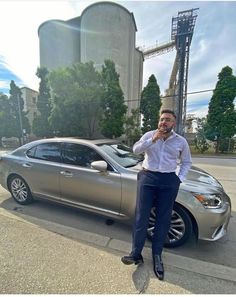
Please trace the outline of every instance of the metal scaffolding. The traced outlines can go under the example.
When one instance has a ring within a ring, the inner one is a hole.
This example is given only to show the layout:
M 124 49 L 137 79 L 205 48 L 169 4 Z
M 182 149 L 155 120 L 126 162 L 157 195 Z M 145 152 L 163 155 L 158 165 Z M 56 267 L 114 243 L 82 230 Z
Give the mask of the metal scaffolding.
M 175 46 L 175 41 L 170 41 L 170 42 L 156 46 L 148 47 L 150 48 L 145 48 L 141 49 L 144 55 L 145 60 L 146 59 L 159 55 L 169 52 L 173 50 L 174 50 Z
M 176 52 L 177 74 L 175 80 L 175 110 L 177 118 L 176 132 L 183 135 L 184 133 L 184 128 L 186 117 L 187 88 L 188 79 L 189 57 L 190 47 L 197 15 L 198 8 L 193 9 L 179 12 L 178 11 L 178 16 L 172 18 L 172 26 L 171 39 L 175 42 L 176 48 L 177 54 Z
M 171 42 L 166 43 L 159 46 L 154 46 L 150 48 L 146 49 L 142 49 L 145 59 L 169 52 L 175 48 L 176 50 L 176 55 L 169 82 L 169 87 L 166 91 L 166 97 L 168 97 L 168 104 L 163 103 L 163 108 L 166 108 L 167 105 L 170 109 L 174 110 L 177 116 L 176 132 L 182 135 L 184 134 L 184 129 L 186 118 L 187 89 L 188 78 L 189 58 L 190 47 L 197 15 L 197 10 L 200 8 L 196 8 L 192 9 L 178 12 L 178 16 L 172 18 Z

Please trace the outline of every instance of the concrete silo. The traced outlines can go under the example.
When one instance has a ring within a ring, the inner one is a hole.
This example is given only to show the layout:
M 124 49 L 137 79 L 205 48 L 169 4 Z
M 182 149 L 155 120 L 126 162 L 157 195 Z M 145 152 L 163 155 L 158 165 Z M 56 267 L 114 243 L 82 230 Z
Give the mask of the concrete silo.
M 135 48 L 135 36 L 137 29 L 133 14 L 129 12 L 126 8 L 115 3 L 109 2 L 98 2 L 87 7 L 83 12 L 81 16 L 80 32 L 81 44 L 81 62 L 93 61 L 99 71 L 107 58 L 114 61 L 116 67 L 116 71 L 120 74 L 120 84 L 124 94 L 125 100 L 128 106 L 128 113 L 130 114 L 132 108 L 136 108 L 139 106 L 140 94 L 142 86 L 142 76 L 143 54 Z
M 40 66 L 44 66 L 51 70 L 61 67 L 65 67 L 71 65 L 80 61 L 80 37 L 79 28 L 80 18 L 76 18 L 68 21 L 55 20 L 51 20 L 47 21 L 40 25 L 38 32 L 40 44 Z
M 56 68 L 69 66 L 75 63 L 81 62 L 83 63 L 93 61 L 97 70 L 101 70 L 104 60 L 109 59 L 114 61 L 116 69 L 120 76 L 120 84 L 123 91 L 125 100 L 128 106 L 128 114 L 130 114 L 132 109 L 139 107 L 142 87 L 143 71 L 143 53 L 135 48 L 135 39 L 137 29 L 133 14 L 122 6 L 111 2 L 98 2 L 87 7 L 80 16 L 67 21 L 55 20 L 46 21 L 39 27 L 38 32 L 40 44 L 40 66 L 44 66 L 51 70 Z

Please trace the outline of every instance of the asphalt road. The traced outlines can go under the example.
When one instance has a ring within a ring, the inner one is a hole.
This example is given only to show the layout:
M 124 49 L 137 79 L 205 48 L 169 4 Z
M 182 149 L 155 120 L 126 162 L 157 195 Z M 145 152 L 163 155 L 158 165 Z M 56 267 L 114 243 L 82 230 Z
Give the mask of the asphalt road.
M 220 181 L 228 195 L 230 196 L 232 204 L 232 210 L 236 212 L 236 158 L 224 158 L 220 159 L 217 157 L 213 158 L 193 158 L 193 164 L 205 170 L 211 174 Z
M 218 179 L 223 186 L 227 194 L 230 196 L 232 204 L 232 214 L 227 234 L 221 239 L 215 242 L 199 241 L 196 243 L 193 239 L 180 248 L 174 249 L 170 252 L 177 254 L 182 255 L 196 259 L 207 261 L 224 265 L 231 267 L 236 267 L 236 227 L 235 229 L 236 221 L 236 158 L 204 158 L 201 157 L 197 158 L 193 158 L 193 164 L 203 169 Z

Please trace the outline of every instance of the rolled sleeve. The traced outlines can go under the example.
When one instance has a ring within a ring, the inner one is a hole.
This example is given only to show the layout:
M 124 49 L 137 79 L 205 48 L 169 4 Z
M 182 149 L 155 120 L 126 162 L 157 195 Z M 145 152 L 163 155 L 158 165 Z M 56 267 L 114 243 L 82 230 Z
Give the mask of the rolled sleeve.
M 152 132 L 148 132 L 142 136 L 140 140 L 135 143 L 133 147 L 133 152 L 136 154 L 141 154 L 145 152 L 153 143 L 152 141 L 152 137 L 153 133 Z

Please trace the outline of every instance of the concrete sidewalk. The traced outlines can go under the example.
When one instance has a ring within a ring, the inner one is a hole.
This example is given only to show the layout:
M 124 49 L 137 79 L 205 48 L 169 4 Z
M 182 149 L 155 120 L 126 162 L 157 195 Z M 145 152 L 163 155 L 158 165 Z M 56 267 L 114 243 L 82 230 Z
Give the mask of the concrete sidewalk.
M 234 294 L 236 290 L 236 269 L 192 259 L 165 252 L 163 257 L 166 269 L 165 281 L 161 282 L 155 276 L 152 270 L 151 253 L 150 248 L 145 248 L 144 255 L 145 264 L 138 266 L 126 266 L 121 263 L 120 258 L 124 253 L 128 253 L 131 247 L 129 243 L 117 240 L 57 224 L 36 219 L 32 223 L 28 222 L 24 216 L 20 217 L 0 207 L 0 263 L 1 267 L 0 274 L 0 294 L 89 294 L 137 294 L 141 293 L 152 294 Z

